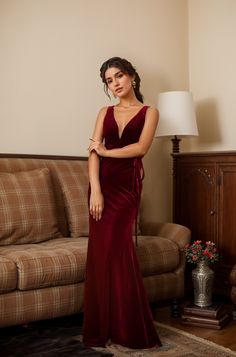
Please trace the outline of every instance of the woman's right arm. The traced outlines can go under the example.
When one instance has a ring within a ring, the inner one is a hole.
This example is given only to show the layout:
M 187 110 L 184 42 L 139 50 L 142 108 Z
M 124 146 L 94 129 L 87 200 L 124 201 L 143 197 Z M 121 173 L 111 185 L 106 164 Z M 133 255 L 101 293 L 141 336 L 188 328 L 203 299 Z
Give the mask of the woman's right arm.
M 95 150 L 89 153 L 88 164 L 89 179 L 91 191 L 90 197 L 89 208 L 90 213 L 94 219 L 98 220 L 101 219 L 102 213 L 104 206 L 104 202 L 100 184 L 99 174 L 100 166 L 100 158 Z M 92 139 L 96 141 L 102 142 L 103 138 L 103 123 L 107 108 L 106 107 L 101 109 L 99 113 L 96 121 L 95 128 L 93 134 Z

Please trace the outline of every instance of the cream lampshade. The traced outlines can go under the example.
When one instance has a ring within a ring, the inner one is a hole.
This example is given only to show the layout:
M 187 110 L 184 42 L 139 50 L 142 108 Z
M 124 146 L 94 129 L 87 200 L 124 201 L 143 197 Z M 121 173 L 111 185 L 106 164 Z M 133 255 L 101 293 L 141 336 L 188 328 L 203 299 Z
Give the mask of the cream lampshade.
M 157 107 L 159 111 L 160 117 L 155 137 L 173 137 L 172 141 L 173 143 L 173 152 L 179 152 L 179 142 L 181 137 L 189 137 L 198 136 L 198 130 L 197 126 L 192 93 L 187 91 L 171 91 L 159 93 L 157 101 Z

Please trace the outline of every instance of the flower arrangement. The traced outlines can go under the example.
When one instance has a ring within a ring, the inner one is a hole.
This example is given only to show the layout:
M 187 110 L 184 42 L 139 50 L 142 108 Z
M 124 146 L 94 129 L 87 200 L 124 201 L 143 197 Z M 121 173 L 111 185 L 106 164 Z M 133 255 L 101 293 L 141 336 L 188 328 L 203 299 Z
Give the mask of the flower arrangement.
M 200 261 L 204 261 L 209 264 L 217 262 L 219 259 L 219 254 L 217 250 L 216 246 L 214 242 L 208 241 L 204 243 L 200 240 L 195 240 L 191 245 L 189 244 L 185 245 L 185 251 L 186 257 L 188 262 L 193 263 L 199 263 Z

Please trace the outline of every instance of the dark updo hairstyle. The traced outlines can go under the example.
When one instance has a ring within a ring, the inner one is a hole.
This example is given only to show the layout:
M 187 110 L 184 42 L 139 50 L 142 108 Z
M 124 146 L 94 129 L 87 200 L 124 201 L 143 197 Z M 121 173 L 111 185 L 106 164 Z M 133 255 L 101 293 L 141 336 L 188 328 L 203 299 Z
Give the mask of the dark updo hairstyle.
M 107 96 L 110 98 L 108 91 L 108 86 L 106 82 L 105 74 L 108 68 L 114 67 L 119 69 L 124 73 L 134 77 L 135 85 L 135 87 L 133 87 L 135 94 L 136 98 L 141 102 L 143 103 L 143 96 L 140 91 L 140 84 L 141 80 L 138 74 L 135 69 L 130 62 L 125 59 L 118 57 L 113 57 L 104 62 L 100 69 L 100 75 L 104 84 L 104 90 Z

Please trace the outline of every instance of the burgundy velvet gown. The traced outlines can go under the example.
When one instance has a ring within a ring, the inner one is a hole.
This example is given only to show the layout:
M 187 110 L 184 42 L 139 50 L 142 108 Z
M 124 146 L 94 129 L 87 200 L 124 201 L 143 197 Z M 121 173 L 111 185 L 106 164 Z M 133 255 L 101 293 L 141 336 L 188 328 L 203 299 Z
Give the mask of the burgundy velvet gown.
M 101 220 L 97 221 L 90 216 L 90 228 L 85 285 L 83 341 L 88 346 L 104 346 L 109 339 L 114 343 L 131 348 L 148 348 L 162 345 L 155 330 L 147 297 L 144 288 L 132 236 L 134 223 L 136 219 L 141 195 L 143 170 L 141 158 L 101 158 L 100 177 L 101 187 L 104 198 L 104 208 Z M 143 106 L 139 111 L 127 124 L 120 137 L 117 123 L 114 116 L 114 106 L 109 106 L 104 119 L 103 132 L 106 149 L 120 148 L 138 141 L 144 125 L 147 106 Z

